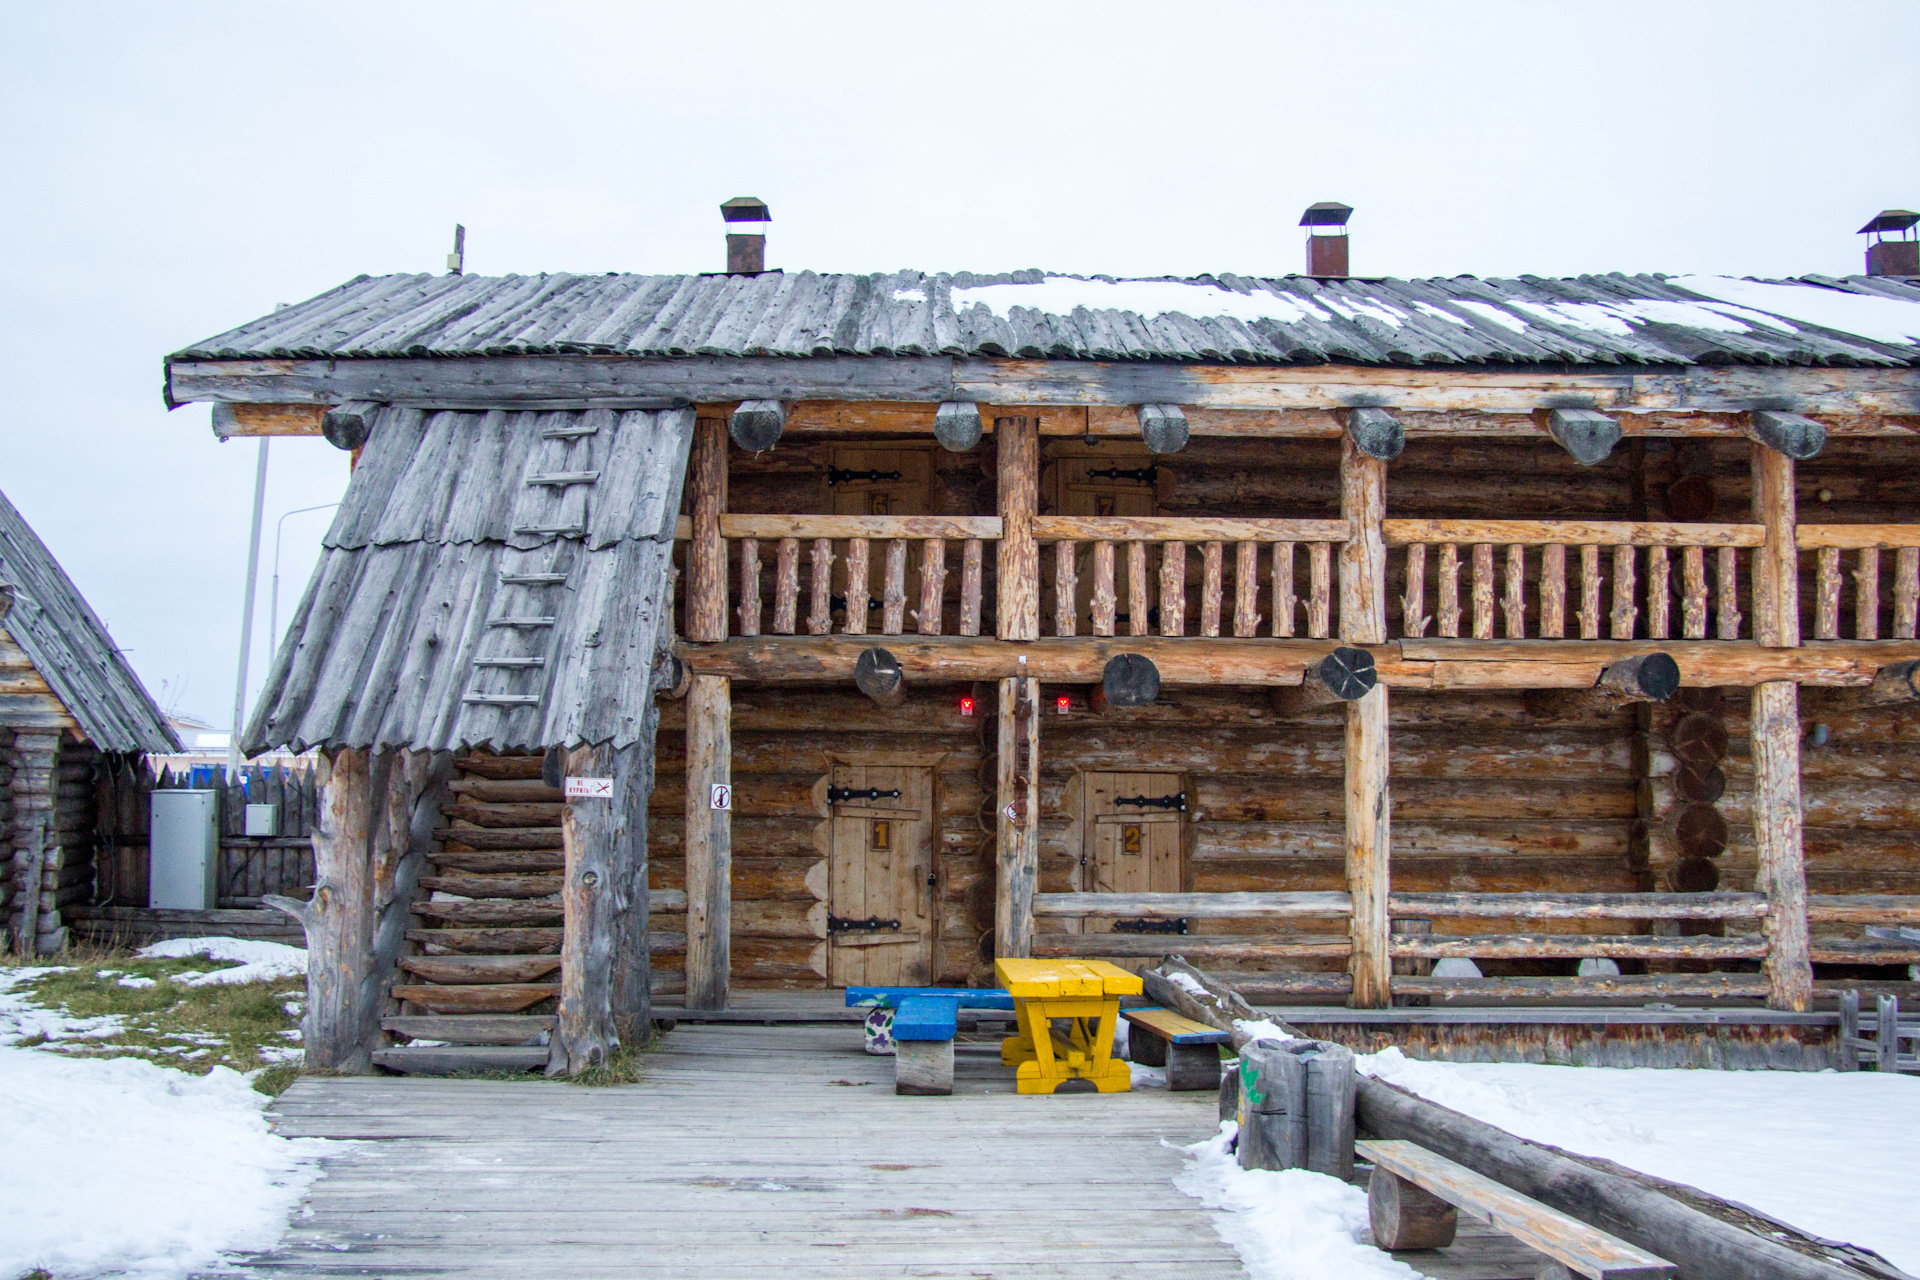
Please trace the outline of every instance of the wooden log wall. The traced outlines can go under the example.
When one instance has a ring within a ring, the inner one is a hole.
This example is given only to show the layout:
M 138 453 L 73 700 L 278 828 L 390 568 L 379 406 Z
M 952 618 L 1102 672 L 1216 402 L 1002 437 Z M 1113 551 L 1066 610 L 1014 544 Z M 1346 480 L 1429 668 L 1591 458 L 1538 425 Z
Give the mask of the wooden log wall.
M 831 824 L 826 792 L 835 762 L 919 765 L 933 768 L 939 933 L 934 958 L 936 983 L 964 984 L 982 960 L 982 935 L 990 940 L 993 926 L 992 865 L 992 778 L 982 746 L 982 726 L 995 723 L 991 697 L 979 696 L 973 718 L 960 714 L 960 699 L 973 694 L 972 686 L 914 686 L 899 706 L 882 708 L 853 689 L 757 688 L 735 685 L 732 708 L 732 981 L 737 988 L 816 987 L 826 985 L 828 876 Z M 655 787 L 649 807 L 650 886 L 655 892 L 685 889 L 684 791 L 686 703 L 662 701 Z M 655 966 L 681 966 L 684 954 L 684 919 L 679 913 L 654 911 Z
M 86 904 L 93 896 L 94 858 L 94 770 L 99 753 L 90 745 L 57 728 L 14 731 L 7 761 L 11 845 L 7 877 L 12 890 L 7 906 L 8 935 L 15 950 L 44 956 L 64 947 L 68 934 L 63 911 Z

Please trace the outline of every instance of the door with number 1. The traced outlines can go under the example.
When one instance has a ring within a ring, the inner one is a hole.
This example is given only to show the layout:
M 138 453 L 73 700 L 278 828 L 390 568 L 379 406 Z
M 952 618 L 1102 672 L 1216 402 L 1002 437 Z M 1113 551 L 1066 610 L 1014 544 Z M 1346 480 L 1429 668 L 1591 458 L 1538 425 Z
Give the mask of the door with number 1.
M 830 985 L 930 986 L 933 973 L 935 870 L 933 842 L 933 771 L 927 767 L 840 765 L 832 770 L 829 795 L 832 814 L 828 959 Z

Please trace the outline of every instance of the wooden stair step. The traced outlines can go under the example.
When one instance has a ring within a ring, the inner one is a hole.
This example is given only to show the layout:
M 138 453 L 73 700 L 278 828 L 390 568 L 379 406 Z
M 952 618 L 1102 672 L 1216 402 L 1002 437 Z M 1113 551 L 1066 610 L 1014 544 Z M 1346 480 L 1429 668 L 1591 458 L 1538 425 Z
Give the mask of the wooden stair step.
M 447 850 L 472 852 L 518 850 L 556 850 L 562 848 L 560 828 L 556 825 L 548 827 L 488 828 L 478 827 L 455 827 L 444 829 L 440 833 Z
M 422 876 L 420 884 L 427 889 L 478 899 L 516 899 L 545 898 L 560 892 L 564 877 L 558 874 L 458 874 Z
M 395 998 L 411 1002 L 435 1013 L 518 1013 L 544 1000 L 557 997 L 560 991 L 559 983 L 502 984 L 473 985 L 394 985 L 390 992 Z
M 500 802 L 515 803 L 533 802 L 556 803 L 564 802 L 564 794 L 560 789 L 548 786 L 536 771 L 533 777 L 492 778 L 482 777 L 459 779 L 449 783 L 449 791 L 476 803 Z
M 521 829 L 546 826 L 559 828 L 565 808 L 564 802 L 518 800 L 493 802 L 457 802 L 443 807 L 442 814 L 450 821 L 470 821 L 480 827 L 494 829 Z
M 557 901 L 535 900 L 497 900 L 478 902 L 420 902 L 410 907 L 414 914 L 459 925 L 515 925 L 562 924 L 564 916 L 563 906 Z
M 466 774 L 492 780 L 515 779 L 538 779 L 542 777 L 545 757 L 541 754 L 507 756 L 475 755 L 455 757 L 454 765 Z
M 408 929 L 405 938 L 429 948 L 441 948 L 443 953 L 485 955 L 512 955 L 557 954 L 562 942 L 562 928 L 504 928 Z
M 544 1046 L 476 1046 L 453 1045 L 437 1047 L 398 1047 L 375 1050 L 372 1056 L 374 1064 L 385 1069 L 411 1075 L 453 1075 L 481 1072 L 543 1070 L 549 1061 L 550 1049 Z
M 438 867 L 472 873 L 533 873 L 562 870 L 564 866 L 564 851 L 559 849 L 489 852 L 432 852 L 428 859 Z
M 404 1015 L 381 1018 L 382 1030 L 418 1039 L 445 1041 L 457 1045 L 498 1045 L 525 1046 L 542 1032 L 550 1031 L 556 1022 L 555 1015 L 519 1015 L 468 1014 L 464 1015 Z
M 561 963 L 559 955 L 521 955 L 507 954 L 474 956 L 410 956 L 399 959 L 400 967 L 428 983 L 459 985 L 535 982 L 559 971 Z

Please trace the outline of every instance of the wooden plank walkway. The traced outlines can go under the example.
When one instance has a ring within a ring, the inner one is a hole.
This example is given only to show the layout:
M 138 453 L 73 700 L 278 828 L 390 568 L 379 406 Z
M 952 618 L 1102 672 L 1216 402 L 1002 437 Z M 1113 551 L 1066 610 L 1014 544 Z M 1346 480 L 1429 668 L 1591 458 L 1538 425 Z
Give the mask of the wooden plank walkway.
M 251 1272 L 275 1276 L 700 1276 L 704 1279 L 771 1276 L 1240 1277 L 1244 1271 L 1199 1204 L 1171 1185 L 1184 1157 L 1170 1145 L 1196 1142 L 1214 1129 L 1213 1094 L 1146 1090 L 1120 1095 L 1017 1096 L 991 1039 L 960 1044 L 953 1098 L 898 1097 L 891 1092 L 892 1059 L 864 1055 L 854 1026 L 680 1025 L 649 1060 L 643 1084 L 597 1090 L 549 1082 L 384 1078 L 302 1079 L 273 1108 L 280 1133 L 364 1140 L 327 1164 L 279 1250 L 251 1261 Z

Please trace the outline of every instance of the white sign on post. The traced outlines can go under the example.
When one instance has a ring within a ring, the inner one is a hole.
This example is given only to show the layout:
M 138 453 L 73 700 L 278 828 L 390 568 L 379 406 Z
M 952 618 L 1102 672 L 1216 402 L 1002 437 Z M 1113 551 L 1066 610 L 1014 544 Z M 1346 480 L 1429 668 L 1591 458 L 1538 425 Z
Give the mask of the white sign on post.
M 564 794 L 568 799 L 583 798 L 611 799 L 613 795 L 613 780 L 609 778 L 575 777 L 570 776 L 564 779 Z
M 717 811 L 731 809 L 731 801 L 732 789 L 729 783 L 712 783 L 710 790 L 710 808 Z

